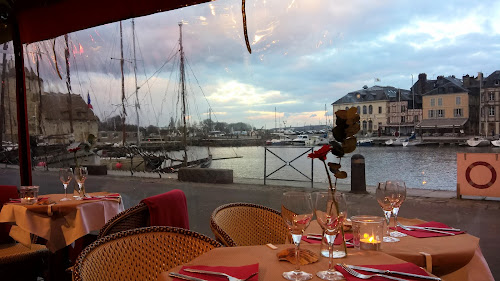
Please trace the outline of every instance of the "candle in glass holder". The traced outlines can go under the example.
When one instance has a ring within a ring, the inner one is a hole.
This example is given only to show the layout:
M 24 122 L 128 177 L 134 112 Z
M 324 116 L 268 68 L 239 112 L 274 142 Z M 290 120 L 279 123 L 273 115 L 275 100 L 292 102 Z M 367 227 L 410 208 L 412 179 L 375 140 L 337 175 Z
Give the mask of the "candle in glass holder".
M 33 204 L 37 202 L 38 194 L 39 190 L 39 186 L 21 186 L 20 189 L 20 195 L 21 203 L 24 204 L 29 204 L 29 205 Z
M 367 250 L 376 251 L 380 250 L 381 242 L 382 241 L 377 240 L 374 235 L 370 235 L 364 232 L 363 237 L 364 238 L 360 238 L 360 249 L 363 250 Z
M 357 249 L 364 250 L 368 250 L 377 251 L 381 249 L 383 234 L 383 225 L 384 220 L 382 217 L 361 215 L 362 216 L 355 216 L 351 218 L 353 227 L 353 239 L 354 245 Z

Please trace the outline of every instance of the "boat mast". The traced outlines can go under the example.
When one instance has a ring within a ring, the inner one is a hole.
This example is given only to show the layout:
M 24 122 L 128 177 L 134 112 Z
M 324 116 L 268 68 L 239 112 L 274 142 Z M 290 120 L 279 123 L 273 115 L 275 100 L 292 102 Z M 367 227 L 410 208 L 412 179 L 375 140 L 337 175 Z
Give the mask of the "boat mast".
M 73 132 L 74 134 L 73 125 L 72 104 L 71 91 L 72 93 L 70 76 L 69 57 L 69 49 L 68 34 L 65 34 L 65 42 L 66 44 L 65 55 L 67 80 L 66 83 L 68 91 L 68 104 L 69 116 L 70 128 L 70 132 L 71 134 L 74 139 Z
M 187 136 L 186 117 L 186 110 L 185 89 L 186 91 L 185 82 L 184 56 L 182 41 L 182 22 L 179 23 L 180 33 L 180 37 L 179 41 L 180 47 L 180 78 L 181 86 L 182 106 L 183 128 L 183 135 L 184 157 L 184 161 L 183 166 L 187 168 L 187 139 L 186 134 Z
M 140 139 L 139 120 L 139 114 L 138 110 L 140 109 L 138 97 L 137 75 L 136 73 L 137 71 L 136 57 L 135 32 L 135 23 L 133 18 L 132 21 L 132 27 L 133 45 L 134 65 L 135 88 L 136 100 L 135 107 L 136 111 L 137 125 L 137 146 L 141 145 L 140 144 Z
M 120 20 L 120 41 L 121 55 L 120 64 L 121 68 L 122 88 L 122 145 L 125 146 L 126 141 L 125 120 L 126 113 L 125 106 L 125 100 L 124 79 L 124 67 L 123 46 L 122 23 Z

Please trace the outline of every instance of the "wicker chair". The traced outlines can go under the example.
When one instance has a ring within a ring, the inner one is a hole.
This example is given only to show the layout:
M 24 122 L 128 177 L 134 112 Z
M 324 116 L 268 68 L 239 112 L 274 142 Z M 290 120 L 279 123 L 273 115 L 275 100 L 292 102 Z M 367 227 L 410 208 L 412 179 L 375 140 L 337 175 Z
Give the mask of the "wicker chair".
M 140 202 L 139 204 L 122 212 L 118 214 L 107 222 L 100 230 L 97 239 L 103 238 L 104 236 L 127 230 L 144 227 L 150 226 L 150 219 L 149 210 L 146 204 Z
M 7 233 L 2 233 L 2 243 L 0 243 L 0 279 L 5 280 L 37 280 L 37 276 L 45 269 L 49 252 L 45 245 L 32 244 L 30 248 L 16 242 L 6 240 L 4 236 L 8 235 L 9 228 L 4 227 L 4 224 L 0 224 L 2 226 L 1 231 Z M 0 211 L 4 203 L 8 202 L 9 198 L 18 198 L 17 187 L 15 186 L 0 186 Z M 26 265 L 30 265 L 30 270 L 26 270 Z
M 285 244 L 288 240 L 289 232 L 281 216 L 280 212 L 264 206 L 248 203 L 231 203 L 218 207 L 212 214 L 210 224 L 211 229 L 215 236 L 216 240 L 227 246 L 238 246 L 263 245 L 268 243 L 281 244 Z
M 186 229 L 162 226 L 153 226 L 125 231 L 106 236 L 98 240 L 86 248 L 79 256 L 73 272 L 73 277 L 75 281 L 97 280 L 101 281 L 132 280 L 156 280 L 161 272 L 190 261 L 196 257 L 217 247 L 222 247 L 219 243 L 206 236 Z

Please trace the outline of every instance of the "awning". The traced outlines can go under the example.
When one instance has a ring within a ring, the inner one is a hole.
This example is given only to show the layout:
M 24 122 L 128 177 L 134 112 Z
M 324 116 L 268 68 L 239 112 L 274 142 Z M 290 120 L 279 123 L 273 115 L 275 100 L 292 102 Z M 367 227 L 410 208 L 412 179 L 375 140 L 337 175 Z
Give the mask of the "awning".
M 185 7 L 211 1 L 209 0 L 150 0 L 146 1 L 128 0 L 88 0 L 84 1 L 76 0 L 0 0 L 0 14 L 2 15 L 0 29 L 0 43 L 12 40 L 12 25 L 16 20 L 19 25 L 19 31 L 21 39 L 21 43 L 30 43 L 56 37 L 68 33 L 92 27 L 127 19 Z
M 458 128 L 463 127 L 468 120 L 468 118 L 441 118 L 437 119 L 427 119 L 421 120 L 423 121 L 416 126 L 419 128 Z

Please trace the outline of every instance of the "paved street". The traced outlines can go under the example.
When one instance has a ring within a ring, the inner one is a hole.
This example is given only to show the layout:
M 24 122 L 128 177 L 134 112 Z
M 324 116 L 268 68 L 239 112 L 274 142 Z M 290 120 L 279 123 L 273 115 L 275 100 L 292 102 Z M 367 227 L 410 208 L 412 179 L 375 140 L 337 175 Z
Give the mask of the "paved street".
M 278 185 L 262 185 L 262 180 L 242 179 L 235 179 L 236 183 L 225 185 L 179 182 L 174 174 L 170 179 L 168 174 L 164 174 L 161 179 L 156 175 L 150 178 L 129 177 L 126 172 L 122 175 L 89 176 L 86 184 L 87 192 L 102 191 L 118 192 L 122 194 L 126 208 L 133 206 L 144 198 L 178 188 L 184 191 L 187 197 L 191 230 L 213 237 L 209 225 L 209 219 L 212 211 L 220 205 L 233 202 L 249 202 L 264 205 L 279 210 L 281 194 L 286 190 L 302 188 Z M 459 200 L 454 198 L 454 192 L 434 192 L 419 190 L 410 190 L 407 200 L 402 206 L 400 216 L 410 218 L 418 218 L 429 221 L 433 220 L 442 222 L 454 227 L 465 229 L 469 233 L 480 238 L 480 246 L 493 274 L 496 279 L 500 279 L 500 260 L 498 256 L 500 249 L 500 244 L 497 237 L 500 232 L 500 221 L 497 217 L 500 213 L 500 201 L 468 200 Z M 363 195 L 347 193 L 350 215 L 365 214 L 383 215 L 373 195 L 373 187 L 369 187 L 370 194 Z M 33 185 L 39 185 L 41 194 L 62 193 L 63 189 L 56 171 L 33 171 Z M 15 169 L 8 169 L 0 168 L 0 184 L 8 184 L 19 185 L 19 171 Z M 311 190 L 310 183 L 301 183 L 305 190 Z M 339 190 L 347 190 L 348 185 L 340 185 Z M 325 183 L 317 185 L 321 187 L 326 187 Z

